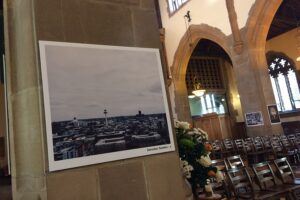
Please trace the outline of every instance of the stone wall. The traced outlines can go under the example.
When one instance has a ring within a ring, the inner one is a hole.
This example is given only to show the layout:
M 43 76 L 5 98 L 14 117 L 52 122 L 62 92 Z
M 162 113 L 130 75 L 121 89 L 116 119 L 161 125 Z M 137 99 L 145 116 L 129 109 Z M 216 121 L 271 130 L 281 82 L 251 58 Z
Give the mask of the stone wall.
M 37 44 L 39 40 L 43 40 L 84 43 L 158 48 L 160 44 L 158 28 L 153 0 L 21 0 L 23 1 L 13 0 L 4 2 L 5 24 L 6 31 L 5 36 L 9 83 L 9 89 L 10 126 L 13 134 L 11 138 L 12 152 L 12 175 L 14 199 L 30 200 L 45 199 L 55 200 L 59 199 L 68 200 L 82 199 L 91 200 L 165 200 L 169 199 L 180 200 L 184 199 L 183 184 L 179 164 L 179 159 L 177 153 L 173 152 L 119 161 L 50 173 L 47 166 L 47 153 L 45 137 L 45 130 L 40 68 Z

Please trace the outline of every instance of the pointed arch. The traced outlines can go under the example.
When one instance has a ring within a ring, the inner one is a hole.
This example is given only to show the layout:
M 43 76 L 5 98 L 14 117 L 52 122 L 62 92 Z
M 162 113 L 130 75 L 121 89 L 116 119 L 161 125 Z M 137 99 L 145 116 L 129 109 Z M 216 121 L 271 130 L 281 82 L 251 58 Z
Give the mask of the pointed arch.
M 284 0 L 271 0 L 273 1 L 265 0 L 256 0 L 249 12 L 249 17 L 246 23 L 246 38 L 245 38 L 248 43 L 248 45 L 257 48 L 265 48 L 267 35 L 273 19 L 279 7 L 283 1 Z
M 202 39 L 207 39 L 212 41 L 216 43 L 223 48 L 225 52 L 229 55 L 231 60 L 231 50 L 229 47 L 229 42 L 225 34 L 218 29 L 210 26 L 206 24 L 201 24 L 199 25 L 191 25 L 185 33 L 181 39 L 178 46 L 174 56 L 174 60 L 172 66 L 172 74 L 174 87 L 175 105 L 175 111 L 177 115 L 180 120 L 192 121 L 189 110 L 189 106 L 188 102 L 187 91 L 185 80 L 188 63 L 192 53 L 198 42 Z

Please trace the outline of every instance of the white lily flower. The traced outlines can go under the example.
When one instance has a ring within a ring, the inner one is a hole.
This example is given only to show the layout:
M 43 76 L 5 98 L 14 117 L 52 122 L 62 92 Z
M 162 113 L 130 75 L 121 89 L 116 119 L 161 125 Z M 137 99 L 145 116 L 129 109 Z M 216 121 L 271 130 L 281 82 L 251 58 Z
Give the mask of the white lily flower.
M 208 156 L 200 156 L 202 157 L 198 160 L 197 160 L 201 165 L 205 167 L 209 167 L 212 163 L 210 157 Z
M 217 182 L 220 182 L 224 180 L 224 177 L 222 172 L 218 170 L 216 174 L 216 178 Z

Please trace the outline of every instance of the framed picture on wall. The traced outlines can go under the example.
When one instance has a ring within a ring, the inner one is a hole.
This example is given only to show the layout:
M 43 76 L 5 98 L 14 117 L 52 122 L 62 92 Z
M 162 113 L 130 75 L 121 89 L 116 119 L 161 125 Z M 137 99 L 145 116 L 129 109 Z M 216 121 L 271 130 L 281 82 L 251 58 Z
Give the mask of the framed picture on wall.
M 271 122 L 271 124 L 276 124 L 281 122 L 280 119 L 279 113 L 277 108 L 276 104 L 272 104 L 274 105 L 267 105 L 269 117 Z
M 264 125 L 264 123 L 261 111 L 256 111 L 258 112 L 254 112 L 246 113 L 245 116 L 246 120 L 246 124 L 248 127 L 253 126 L 259 126 Z
M 169 111 L 161 65 L 159 49 L 111 46 L 43 41 L 39 41 L 42 74 L 48 149 L 49 170 L 52 171 L 136 157 L 172 151 L 175 150 Z

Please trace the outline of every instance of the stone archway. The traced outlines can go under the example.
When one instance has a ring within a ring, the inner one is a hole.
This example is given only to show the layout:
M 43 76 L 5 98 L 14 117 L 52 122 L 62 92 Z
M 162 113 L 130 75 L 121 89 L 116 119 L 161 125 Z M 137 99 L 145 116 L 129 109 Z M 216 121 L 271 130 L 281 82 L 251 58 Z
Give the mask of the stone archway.
M 284 0 L 275 0 L 271 1 L 267 0 L 256 0 L 256 1 L 253 5 L 249 13 L 249 17 L 246 24 L 246 37 L 245 39 L 249 46 L 256 48 L 265 48 L 266 41 L 267 35 L 273 19 L 279 7 L 283 1 Z
M 267 64 L 265 52 L 266 40 L 269 29 L 273 19 L 282 1 L 283 0 L 276 0 L 272 1 L 264 0 L 256 0 L 249 13 L 249 17 L 245 27 L 242 31 L 245 50 L 239 55 L 234 57 L 233 61 L 235 68 L 239 90 L 241 93 L 242 105 L 244 113 L 251 112 L 261 111 L 264 119 L 264 125 L 262 126 L 251 127 L 247 128 L 247 132 L 248 136 L 253 136 L 267 134 L 277 134 L 282 132 L 281 124 L 271 124 L 268 119 L 269 118 L 266 105 L 271 104 L 275 104 L 275 100 L 267 68 Z
M 192 122 L 192 119 L 189 110 L 188 98 L 186 85 L 185 80 L 186 75 L 186 71 L 190 57 L 194 49 L 198 42 L 202 39 L 207 39 L 212 41 L 216 43 L 223 48 L 226 53 L 231 57 L 230 49 L 226 35 L 218 29 L 205 24 L 199 25 L 191 25 L 182 38 L 179 44 L 175 54 L 173 63 L 172 68 L 172 73 L 174 88 L 175 107 L 175 111 L 179 120 L 183 120 L 187 121 Z

